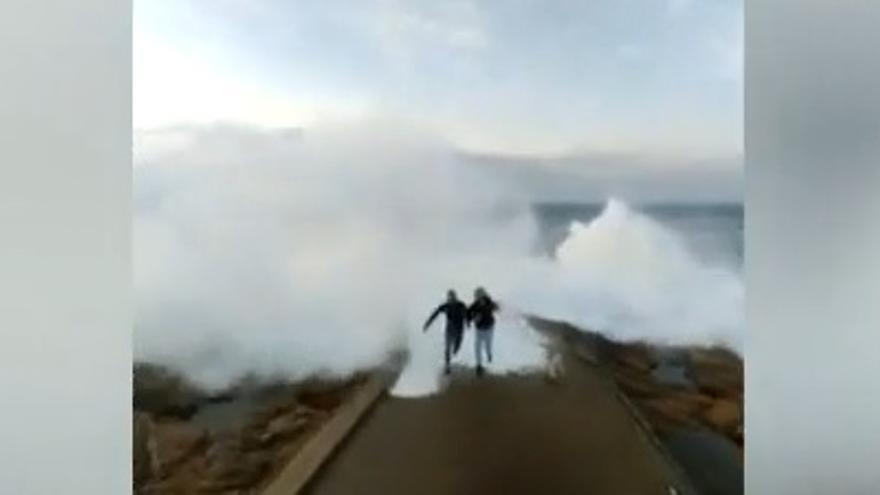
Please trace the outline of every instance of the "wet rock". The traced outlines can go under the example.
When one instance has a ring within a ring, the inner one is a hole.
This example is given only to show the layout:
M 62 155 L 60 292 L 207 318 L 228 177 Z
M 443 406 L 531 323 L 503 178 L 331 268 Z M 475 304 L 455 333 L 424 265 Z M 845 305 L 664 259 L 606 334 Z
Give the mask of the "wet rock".
M 235 391 L 230 389 L 231 390 L 225 390 L 213 392 L 207 395 L 204 399 L 207 402 L 213 404 L 218 404 L 230 402 L 234 401 L 237 397 Z
M 293 437 L 301 433 L 307 429 L 310 423 L 310 418 L 306 416 L 290 415 L 288 416 L 281 416 L 269 422 L 265 429 L 259 437 L 259 442 L 263 445 L 272 443 L 276 441 Z
M 139 495 L 166 494 L 187 494 L 196 492 L 195 482 L 199 479 L 198 468 L 209 439 L 204 432 L 181 421 L 156 421 L 145 413 L 136 411 L 134 418 L 133 460 L 134 474 L 134 493 Z
M 134 366 L 133 385 L 133 405 L 135 410 L 150 413 L 157 416 L 168 416 L 183 419 L 189 419 L 197 410 L 200 402 L 204 396 L 198 389 L 188 383 L 178 374 L 161 366 L 144 363 L 139 363 Z
M 648 373 L 658 364 L 653 352 L 650 347 L 644 344 L 636 343 L 630 344 L 616 344 L 613 348 L 613 357 L 617 365 L 635 371 L 642 373 Z
M 725 349 L 716 348 L 712 349 L 693 349 L 690 353 L 690 373 L 695 384 L 704 392 L 717 397 L 735 398 L 742 395 L 744 383 L 743 366 L 742 360 L 735 354 Z
M 667 394 L 670 388 L 650 378 L 650 376 L 627 370 L 617 370 L 614 374 L 615 381 L 621 386 L 628 395 L 638 398 L 651 397 L 655 397 Z
M 702 418 L 708 425 L 715 430 L 723 433 L 727 436 L 735 439 L 738 435 L 741 439 L 742 423 L 742 412 L 740 404 L 733 400 L 715 400 L 710 407 L 703 411 Z
M 152 445 L 153 441 L 153 426 L 152 421 L 148 414 L 135 411 L 133 418 L 133 451 L 132 455 L 133 465 L 133 479 L 135 488 L 141 487 L 157 476 L 158 472 L 158 467 L 153 455 L 155 450 Z
M 672 422 L 682 424 L 694 424 L 696 420 L 704 410 L 712 404 L 711 398 L 701 394 L 677 394 L 679 395 L 664 396 L 642 400 L 641 403 L 652 410 L 656 414 Z
M 168 477 L 184 463 L 207 447 L 209 442 L 209 437 L 205 431 L 183 422 L 156 422 L 153 426 L 152 444 L 152 455 L 160 478 Z
M 175 373 L 157 366 L 140 364 L 135 367 L 134 462 L 134 493 L 141 495 L 210 493 L 219 494 L 258 493 L 259 489 L 301 446 L 297 438 L 318 427 L 345 398 L 351 389 L 358 384 L 357 377 L 347 380 L 311 380 L 305 383 L 276 382 L 271 383 L 243 380 L 228 391 L 213 398 L 189 385 Z M 205 414 L 215 414 L 220 408 L 241 415 L 218 428 Z M 200 408 L 199 414 L 191 418 L 183 419 L 194 406 Z M 231 400 L 230 404 L 211 404 L 215 401 Z M 236 403 L 248 403 L 248 407 L 235 408 Z
M 135 492 L 138 495 L 189 495 L 198 493 L 202 493 L 199 486 L 199 477 L 190 475 L 191 476 L 180 476 L 156 481 Z
M 708 348 L 693 348 L 689 350 L 690 359 L 692 364 L 705 366 L 742 369 L 743 364 L 741 358 L 733 352 L 727 349 L 719 347 L 712 347 Z
M 293 395 L 283 400 L 276 400 L 255 413 L 251 423 L 252 426 L 259 426 L 264 425 L 276 418 L 282 416 L 295 413 L 298 408 L 302 407 L 295 396 Z
M 299 402 L 313 409 L 327 411 L 331 411 L 340 405 L 344 398 L 347 387 L 334 386 L 331 384 L 318 382 L 318 383 L 311 382 L 303 385 L 297 396 Z
M 242 439 L 228 438 L 215 443 L 206 456 L 207 465 L 205 474 L 199 485 L 204 491 L 217 491 L 238 490 L 253 486 L 260 482 L 272 465 L 272 451 L 248 450 Z

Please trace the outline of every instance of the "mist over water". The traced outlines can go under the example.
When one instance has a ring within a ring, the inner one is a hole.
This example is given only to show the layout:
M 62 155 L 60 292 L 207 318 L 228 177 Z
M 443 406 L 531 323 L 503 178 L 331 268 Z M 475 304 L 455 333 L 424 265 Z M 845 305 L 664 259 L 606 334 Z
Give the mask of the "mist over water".
M 609 201 L 600 215 L 588 221 L 573 221 L 561 242 L 549 254 L 534 251 L 541 238 L 541 221 L 529 204 L 505 191 L 486 173 L 458 160 L 445 144 L 417 134 L 380 127 L 315 129 L 304 134 L 218 126 L 211 128 L 179 128 L 140 134 L 136 141 L 134 240 L 136 314 L 134 358 L 171 366 L 205 388 L 224 388 L 243 376 L 298 379 L 311 374 L 344 374 L 382 362 L 391 350 L 406 346 L 412 358 L 394 391 L 401 395 L 418 395 L 436 390 L 442 361 L 442 317 L 426 335 L 420 329 L 425 318 L 452 287 L 467 301 L 476 285 L 484 285 L 504 306 L 496 332 L 494 372 L 509 372 L 540 367 L 544 356 L 539 336 L 522 322 L 521 312 L 562 319 L 621 338 L 680 343 L 722 344 L 741 350 L 743 285 L 737 267 L 711 264 L 694 255 L 680 235 L 618 200 Z M 472 365 L 473 345 L 468 333 L 457 360 Z

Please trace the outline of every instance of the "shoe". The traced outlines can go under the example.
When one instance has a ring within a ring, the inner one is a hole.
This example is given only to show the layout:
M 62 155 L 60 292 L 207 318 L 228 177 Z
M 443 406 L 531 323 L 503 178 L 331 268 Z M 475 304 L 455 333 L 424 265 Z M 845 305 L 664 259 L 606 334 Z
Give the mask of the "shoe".
M 444 369 L 444 375 L 449 375 L 451 373 L 451 369 L 450 366 L 446 365 Z
M 484 374 L 485 370 L 482 366 L 478 366 L 476 369 L 476 374 L 477 376 L 481 376 Z

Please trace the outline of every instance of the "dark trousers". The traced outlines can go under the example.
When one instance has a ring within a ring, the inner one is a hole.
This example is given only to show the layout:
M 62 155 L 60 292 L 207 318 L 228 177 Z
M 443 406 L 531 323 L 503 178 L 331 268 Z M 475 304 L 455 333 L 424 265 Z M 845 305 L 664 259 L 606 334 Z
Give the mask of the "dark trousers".
M 451 357 L 457 353 L 461 345 L 463 336 L 463 329 L 453 328 L 447 328 L 445 335 L 445 364 L 449 367 Z

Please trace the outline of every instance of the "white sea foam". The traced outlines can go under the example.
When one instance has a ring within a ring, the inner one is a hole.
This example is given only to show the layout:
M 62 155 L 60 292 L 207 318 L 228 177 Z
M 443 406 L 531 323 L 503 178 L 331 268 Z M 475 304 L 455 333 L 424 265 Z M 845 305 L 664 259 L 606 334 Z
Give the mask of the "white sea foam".
M 743 288 L 738 274 L 698 262 L 675 233 L 617 200 L 610 201 L 601 215 L 587 224 L 575 223 L 552 259 L 532 254 L 538 228 L 527 204 L 513 200 L 491 177 L 459 160 L 442 145 L 415 135 L 372 129 L 316 131 L 301 135 L 224 127 L 204 129 L 177 129 L 141 137 L 135 170 L 134 269 L 137 306 L 134 345 L 135 358 L 176 368 L 206 388 L 223 388 L 245 374 L 296 379 L 315 373 L 343 374 L 384 361 L 389 351 L 407 345 L 412 358 L 394 390 L 398 395 L 420 395 L 437 390 L 442 363 L 442 320 L 424 335 L 420 324 L 452 287 L 466 300 L 475 286 L 486 286 L 507 310 L 496 331 L 496 360 L 489 369 L 497 374 L 535 368 L 544 359 L 539 337 L 516 316 L 522 311 L 566 320 L 622 338 L 682 343 L 722 343 L 741 350 Z M 463 365 L 473 365 L 473 346 L 468 335 L 457 358 Z

